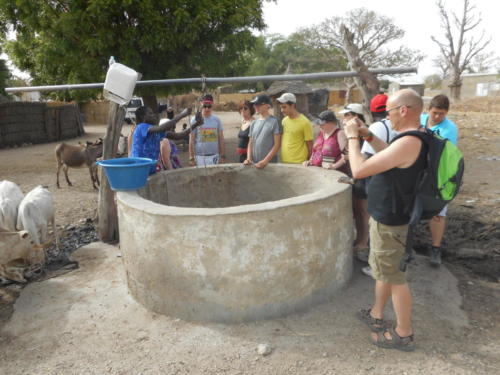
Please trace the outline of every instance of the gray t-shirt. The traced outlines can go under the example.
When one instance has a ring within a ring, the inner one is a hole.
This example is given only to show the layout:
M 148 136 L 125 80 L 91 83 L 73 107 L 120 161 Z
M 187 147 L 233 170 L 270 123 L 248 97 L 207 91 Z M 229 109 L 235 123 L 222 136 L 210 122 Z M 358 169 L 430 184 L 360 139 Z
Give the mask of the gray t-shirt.
M 274 135 L 283 133 L 283 129 L 282 126 L 274 116 L 270 116 L 264 119 L 257 119 L 251 124 L 250 129 L 249 136 L 252 140 L 252 159 L 254 163 L 256 163 L 264 159 L 274 145 Z M 273 162 L 277 162 L 277 155 L 270 161 Z
M 198 127 L 193 131 L 195 138 L 195 154 L 207 156 L 208 155 L 214 155 L 219 153 L 219 132 L 223 130 L 222 124 L 219 118 L 214 115 L 208 116 L 210 117 L 203 118 L 204 122 L 202 126 Z M 195 122 L 194 117 L 191 123 Z

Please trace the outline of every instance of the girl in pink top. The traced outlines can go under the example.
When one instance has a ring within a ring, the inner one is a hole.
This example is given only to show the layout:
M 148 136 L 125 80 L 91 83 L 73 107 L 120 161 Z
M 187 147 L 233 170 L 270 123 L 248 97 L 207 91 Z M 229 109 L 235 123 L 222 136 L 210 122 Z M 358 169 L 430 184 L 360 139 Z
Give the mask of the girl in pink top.
M 310 160 L 304 162 L 304 166 L 313 166 L 322 167 L 328 169 L 335 169 L 347 174 L 349 174 L 349 170 L 347 162 L 342 152 L 346 149 L 347 143 L 347 139 L 343 130 L 340 129 L 335 114 L 331 111 L 327 110 L 320 113 L 319 118 L 316 122 L 320 126 L 321 130 L 314 143 Z

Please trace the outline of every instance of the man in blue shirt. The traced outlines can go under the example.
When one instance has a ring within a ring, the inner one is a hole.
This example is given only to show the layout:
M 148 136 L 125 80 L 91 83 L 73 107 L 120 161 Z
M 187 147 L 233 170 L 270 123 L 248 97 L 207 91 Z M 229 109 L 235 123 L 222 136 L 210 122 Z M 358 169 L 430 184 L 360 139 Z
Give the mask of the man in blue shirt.
M 130 155 L 132 157 L 144 157 L 159 161 L 161 143 L 164 138 L 171 139 L 182 139 L 199 125 L 203 124 L 203 120 L 198 112 L 194 122 L 191 127 L 180 133 L 176 133 L 172 130 L 177 122 L 184 117 L 188 116 L 191 112 L 190 108 L 186 109 L 170 120 L 157 127 L 157 116 L 151 108 L 142 106 L 136 110 L 136 118 L 138 123 L 133 132 L 132 149 Z M 151 166 L 150 174 L 156 172 L 156 166 Z
M 458 140 L 458 132 L 456 124 L 446 117 L 450 105 L 448 97 L 444 95 L 437 95 L 430 101 L 428 114 L 421 114 L 421 125 L 429 129 L 438 135 L 449 140 L 456 145 Z M 447 207 L 446 205 L 440 213 L 430 220 L 429 225 L 431 234 L 432 244 L 430 255 L 430 265 L 438 267 L 441 263 L 441 243 L 444 235 L 446 224 L 446 217 Z

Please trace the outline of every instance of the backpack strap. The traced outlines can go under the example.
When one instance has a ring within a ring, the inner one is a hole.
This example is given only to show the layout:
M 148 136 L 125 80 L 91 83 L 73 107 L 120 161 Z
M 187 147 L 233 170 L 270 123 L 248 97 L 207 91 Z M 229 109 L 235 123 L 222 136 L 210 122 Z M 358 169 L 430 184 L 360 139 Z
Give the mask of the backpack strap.
M 383 119 L 380 122 L 383 124 L 386 130 L 387 135 L 386 138 L 386 143 L 389 143 L 390 139 L 390 133 L 389 128 L 387 124 L 387 120 Z
M 416 185 L 410 197 L 412 197 L 408 203 L 407 210 L 411 212 L 405 246 L 405 253 L 400 263 L 399 267 L 402 272 L 405 272 L 408 264 L 413 258 L 413 245 L 414 233 L 416 226 L 420 220 L 423 210 L 423 204 L 421 198 L 417 193 L 419 186 Z M 428 147 L 429 137 L 433 133 L 427 129 L 423 132 L 417 130 L 405 132 L 399 134 L 391 140 L 391 143 L 400 138 L 407 136 L 417 136 L 422 142 L 423 147 Z M 404 195 L 401 186 L 397 179 L 393 178 L 394 187 L 404 199 Z M 426 170 L 424 168 L 419 174 L 416 181 L 421 181 Z
M 433 136 L 433 132 L 428 129 L 423 130 L 425 131 L 414 130 L 401 133 L 400 133 L 393 138 L 390 142 L 391 143 L 405 136 L 415 136 L 422 140 L 424 144 L 424 145 L 428 144 L 429 138 L 431 136 Z

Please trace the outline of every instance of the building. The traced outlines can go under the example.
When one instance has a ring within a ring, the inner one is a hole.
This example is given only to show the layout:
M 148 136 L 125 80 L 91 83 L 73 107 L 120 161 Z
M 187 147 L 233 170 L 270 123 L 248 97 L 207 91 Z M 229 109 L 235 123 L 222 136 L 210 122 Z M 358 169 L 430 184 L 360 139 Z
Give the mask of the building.
M 293 93 L 296 97 L 297 101 L 296 105 L 299 112 L 304 114 L 307 116 L 309 113 L 309 102 L 308 95 L 312 93 L 313 91 L 312 87 L 305 83 L 301 81 L 277 81 L 272 83 L 269 87 L 266 92 L 273 100 L 274 116 L 280 121 L 282 120 L 283 116 L 280 110 L 279 104 L 276 100 L 284 93 Z
M 425 86 L 426 85 L 422 82 L 418 81 L 405 81 L 401 82 L 392 82 L 389 84 L 388 93 L 389 96 L 393 94 L 397 91 L 404 89 L 412 89 L 414 90 L 422 96 L 424 96 Z
M 500 96 L 500 74 L 484 73 L 471 73 L 467 74 L 462 74 L 461 98 L 468 98 L 486 96 Z M 450 95 L 449 80 L 444 80 L 443 83 L 442 89 L 445 94 Z

